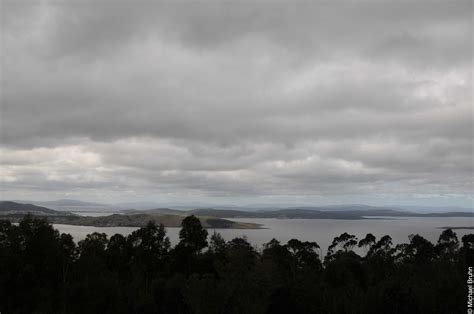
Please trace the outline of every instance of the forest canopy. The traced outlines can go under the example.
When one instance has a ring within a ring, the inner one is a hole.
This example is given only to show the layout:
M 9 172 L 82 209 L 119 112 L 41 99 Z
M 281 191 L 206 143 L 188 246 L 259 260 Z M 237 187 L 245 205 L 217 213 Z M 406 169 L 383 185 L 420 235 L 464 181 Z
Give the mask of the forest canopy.
M 474 261 L 474 234 L 464 235 L 460 241 L 451 229 L 444 230 L 435 244 L 416 234 L 410 236 L 408 243 L 393 245 L 391 237 L 387 235 L 378 239 L 370 233 L 360 240 L 346 232 L 335 238 L 324 257 L 317 242 L 292 239 L 285 244 L 273 239 L 257 250 L 244 237 L 226 241 L 217 232 L 210 236 L 195 216 L 189 216 L 183 220 L 179 243 L 172 248 L 163 226 L 151 222 L 127 236 L 116 234 L 109 238 L 103 233 L 92 233 L 76 244 L 71 235 L 58 232 L 47 220 L 27 215 L 17 225 L 5 220 L 0 220 L 0 313 L 7 313 L 436 313 L 462 313 L 465 309 L 466 288 L 465 280 L 468 261 Z

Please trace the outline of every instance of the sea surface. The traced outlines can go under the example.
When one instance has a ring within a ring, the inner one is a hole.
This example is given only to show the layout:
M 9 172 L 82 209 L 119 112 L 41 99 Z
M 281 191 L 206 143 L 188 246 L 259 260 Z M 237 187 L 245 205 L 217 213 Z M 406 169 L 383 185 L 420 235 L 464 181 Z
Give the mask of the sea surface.
M 252 245 L 261 248 L 263 244 L 268 242 L 274 238 L 284 243 L 293 238 L 305 241 L 314 241 L 319 243 L 323 256 L 334 238 L 345 232 L 356 235 L 360 240 L 368 233 L 373 233 L 378 239 L 384 235 L 391 235 L 394 244 L 407 243 L 410 234 L 419 234 L 435 244 L 444 226 L 457 227 L 474 226 L 474 219 L 461 217 L 370 217 L 374 219 L 356 220 L 310 219 L 279 219 L 273 218 L 259 219 L 243 218 L 230 220 L 261 224 L 263 229 L 207 229 L 210 235 L 214 232 L 218 232 L 227 240 L 245 236 Z M 136 227 L 101 227 L 77 226 L 56 224 L 53 226 L 63 233 L 70 233 L 76 242 L 85 238 L 87 234 L 94 232 L 105 232 L 109 237 L 117 233 L 127 235 L 137 229 Z M 167 228 L 167 233 L 173 246 L 179 241 L 179 234 L 180 228 Z M 460 239 L 464 234 L 474 233 L 474 230 L 459 229 L 455 231 Z

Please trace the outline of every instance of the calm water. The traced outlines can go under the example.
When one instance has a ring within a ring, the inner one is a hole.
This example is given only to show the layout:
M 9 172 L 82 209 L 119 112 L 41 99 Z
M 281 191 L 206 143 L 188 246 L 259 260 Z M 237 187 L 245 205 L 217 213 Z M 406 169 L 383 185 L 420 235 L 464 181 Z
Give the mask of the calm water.
M 323 255 L 334 238 L 344 232 L 355 235 L 360 239 L 370 232 L 378 238 L 387 234 L 392 237 L 394 244 L 407 242 L 410 234 L 417 233 L 435 243 L 443 230 L 438 227 L 449 226 L 474 226 L 474 219 L 457 217 L 445 218 L 431 217 L 427 218 L 413 217 L 406 218 L 390 217 L 392 219 L 350 220 L 312 219 L 232 219 L 238 221 L 262 224 L 265 229 L 248 230 L 228 229 L 208 229 L 210 235 L 215 231 L 220 233 L 227 241 L 237 237 L 246 236 L 249 242 L 258 247 L 274 238 L 284 243 L 293 238 L 305 241 L 315 241 L 321 246 Z M 87 234 L 94 232 L 103 232 L 110 236 L 120 233 L 126 236 L 138 228 L 132 227 L 99 227 L 77 226 L 55 224 L 54 226 L 61 232 L 71 234 L 76 241 L 84 239 Z M 167 233 L 172 244 L 177 244 L 179 237 L 179 228 L 167 228 Z M 459 239 L 465 234 L 474 233 L 474 230 L 455 230 Z

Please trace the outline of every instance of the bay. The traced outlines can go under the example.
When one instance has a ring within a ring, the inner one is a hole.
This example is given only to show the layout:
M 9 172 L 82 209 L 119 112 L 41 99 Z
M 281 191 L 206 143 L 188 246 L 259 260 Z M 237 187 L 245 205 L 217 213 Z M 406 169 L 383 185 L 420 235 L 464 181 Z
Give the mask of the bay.
M 254 246 L 261 248 L 263 244 L 268 242 L 274 238 L 284 243 L 293 238 L 305 241 L 314 241 L 319 243 L 323 256 L 334 238 L 344 232 L 356 235 L 360 240 L 368 233 L 373 233 L 378 239 L 384 235 L 391 235 L 394 244 L 407 243 L 409 234 L 419 234 L 435 244 L 444 226 L 457 227 L 474 226 L 474 219 L 462 217 L 382 217 L 370 217 L 375 219 L 353 220 L 313 219 L 278 219 L 274 218 L 258 219 L 231 219 L 235 221 L 257 223 L 262 225 L 262 229 L 208 229 L 209 235 L 215 232 L 221 233 L 225 240 L 230 240 L 236 237 L 245 237 Z M 70 233 L 76 242 L 82 240 L 89 234 L 95 232 L 105 232 L 109 237 L 117 233 L 127 235 L 137 229 L 136 227 L 101 227 L 79 226 L 55 224 L 54 227 L 63 233 Z M 174 246 L 179 240 L 179 234 L 180 228 L 167 228 L 167 235 Z M 474 233 L 474 230 L 458 229 L 455 231 L 460 239 L 464 234 Z

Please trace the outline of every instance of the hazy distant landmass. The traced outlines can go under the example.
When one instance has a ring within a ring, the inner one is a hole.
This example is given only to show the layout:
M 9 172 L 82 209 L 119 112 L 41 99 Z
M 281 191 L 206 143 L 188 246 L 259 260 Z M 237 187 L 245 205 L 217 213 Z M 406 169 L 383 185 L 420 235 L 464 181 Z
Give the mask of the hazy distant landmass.
M 474 208 L 461 207 L 457 206 L 445 206 L 395 205 L 391 204 L 377 206 L 362 204 L 317 205 L 287 204 L 283 203 L 273 204 L 260 203 L 250 204 L 214 204 L 182 202 L 166 202 L 142 201 L 131 202 L 107 203 L 89 202 L 70 199 L 61 199 L 49 201 L 19 200 L 11 200 L 14 202 L 41 206 L 56 210 L 85 212 L 91 211 L 110 212 L 116 212 L 126 210 L 141 210 L 168 209 L 180 212 L 198 209 L 207 209 L 234 210 L 247 212 L 270 211 L 294 209 L 301 209 L 325 211 L 348 211 L 381 210 L 393 210 L 403 212 L 418 213 L 422 214 L 429 213 L 473 212 Z
M 55 224 L 61 224 L 104 227 L 115 227 L 119 226 L 136 227 L 146 226 L 147 222 L 152 221 L 158 224 L 162 224 L 166 227 L 179 227 L 183 219 L 187 216 L 186 212 L 169 210 L 157 211 L 149 213 L 138 211 L 131 211 L 131 214 L 113 214 L 106 216 L 95 217 L 74 215 L 73 213 L 62 211 L 58 211 L 43 207 L 30 204 L 24 204 L 8 201 L 2 201 L 0 204 L 0 219 L 6 219 L 14 222 L 18 222 L 27 214 L 31 214 L 37 216 L 47 217 L 49 222 Z M 236 222 L 224 219 L 213 217 L 206 217 L 196 214 L 205 228 L 216 228 L 251 229 L 259 228 L 260 225 L 252 223 Z M 177 212 L 181 214 L 172 214 Z
M 13 202 L 31 204 L 39 206 L 43 206 L 54 210 L 65 211 L 114 211 L 115 207 L 110 205 L 92 202 L 86 202 L 77 200 L 67 199 L 59 199 L 61 200 L 43 201 L 20 200 L 16 200 Z
M 13 215 L 23 215 L 29 213 L 33 215 L 46 216 L 68 216 L 73 214 L 66 212 L 60 212 L 44 207 L 31 204 L 26 204 L 8 201 L 2 201 L 0 204 L 0 216 Z
M 199 209 L 191 211 L 194 215 L 201 215 L 218 217 L 223 218 L 270 218 L 293 219 L 370 219 L 370 217 L 456 217 L 474 217 L 474 212 L 460 212 L 430 213 L 424 214 L 381 208 L 377 208 L 361 210 L 345 210 L 329 211 L 318 209 L 311 209 L 291 208 L 289 209 L 273 210 L 253 212 L 246 211 L 230 210 L 204 209 Z
M 34 202 L 36 203 L 40 203 L 45 206 L 76 206 L 81 207 L 88 206 L 92 207 L 93 206 L 106 206 L 106 205 L 98 203 L 80 201 L 78 200 L 65 199 L 61 199 L 59 200 L 50 201 Z
M 8 201 L 2 201 L 0 205 L 0 218 L 18 221 L 26 214 L 30 213 L 36 216 L 47 216 L 50 223 L 103 227 L 127 226 L 132 227 L 142 227 L 150 220 L 168 227 L 179 227 L 183 218 L 191 214 L 198 217 L 205 228 L 213 228 L 253 229 L 261 226 L 257 224 L 231 221 L 232 218 L 250 218 L 307 219 L 331 219 L 352 220 L 395 217 L 474 217 L 474 212 L 456 212 L 428 213 L 424 214 L 386 208 L 361 205 L 355 207 L 347 206 L 339 206 L 333 210 L 328 210 L 332 207 L 311 207 L 250 211 L 226 209 L 205 208 L 190 210 L 181 210 L 169 208 L 159 208 L 144 210 L 128 209 L 119 211 L 109 215 L 96 217 L 76 215 L 70 212 L 55 210 L 45 207 Z M 79 204 L 78 202 L 61 200 L 50 204 Z

